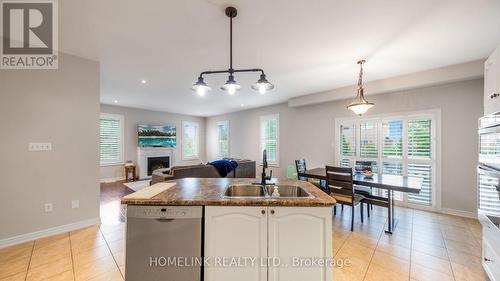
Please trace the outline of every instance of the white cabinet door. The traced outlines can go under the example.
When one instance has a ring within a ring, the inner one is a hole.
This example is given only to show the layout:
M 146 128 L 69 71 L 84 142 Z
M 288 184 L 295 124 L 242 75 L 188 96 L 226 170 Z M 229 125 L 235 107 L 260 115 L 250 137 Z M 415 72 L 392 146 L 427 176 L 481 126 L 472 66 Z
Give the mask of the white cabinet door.
M 485 61 L 484 78 L 484 111 L 485 115 L 495 112 L 500 110 L 500 96 L 491 96 L 495 94 L 500 95 L 500 47 Z
M 281 267 L 269 265 L 269 281 L 303 281 L 307 280 L 322 281 L 332 281 L 332 267 L 305 266 L 297 266 L 293 263 L 293 259 L 298 257 L 305 258 L 309 258 L 332 259 L 332 207 L 275 207 L 277 208 L 269 207 L 269 229 L 268 248 L 269 258 L 277 257 L 281 262 Z
M 210 265 L 205 267 L 205 280 L 210 281 L 263 281 L 267 280 L 267 266 L 261 264 L 260 259 L 267 256 L 267 207 L 237 207 L 207 206 L 205 210 L 205 257 L 209 258 Z M 224 266 L 222 258 L 234 258 L 246 258 L 257 258 L 254 265 L 249 264 L 245 268 L 242 263 L 236 265 Z
M 491 222 L 483 226 L 483 239 L 482 243 L 483 251 L 482 256 L 483 260 L 482 263 L 485 270 L 491 281 L 500 281 L 500 239 L 498 236 L 498 232 L 496 228 Z
M 491 281 L 500 281 L 500 262 L 499 258 L 500 258 L 495 251 L 495 249 L 489 242 L 488 240 L 483 240 L 483 266 L 485 270 Z M 497 252 L 499 250 L 497 249 L 496 249 Z

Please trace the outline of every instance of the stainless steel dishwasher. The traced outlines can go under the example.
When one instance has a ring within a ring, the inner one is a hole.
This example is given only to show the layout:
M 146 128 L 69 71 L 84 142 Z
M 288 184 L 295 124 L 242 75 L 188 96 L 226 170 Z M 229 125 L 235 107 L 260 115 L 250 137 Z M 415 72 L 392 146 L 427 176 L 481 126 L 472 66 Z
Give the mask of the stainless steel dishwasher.
M 202 224 L 203 210 L 201 206 L 142 206 L 128 205 L 127 210 L 126 239 L 126 258 L 125 277 L 126 281 L 194 281 L 201 280 L 201 265 L 198 261 L 202 255 Z

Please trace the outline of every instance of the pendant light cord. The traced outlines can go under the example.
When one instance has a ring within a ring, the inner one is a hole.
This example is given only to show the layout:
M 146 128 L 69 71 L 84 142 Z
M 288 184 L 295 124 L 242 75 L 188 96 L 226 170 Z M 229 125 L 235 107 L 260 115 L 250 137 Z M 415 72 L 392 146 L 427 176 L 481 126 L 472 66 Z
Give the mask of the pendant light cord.
M 359 88 L 362 87 L 362 83 L 363 69 L 363 65 L 364 61 L 357 62 L 360 64 L 360 69 L 358 82 L 358 86 Z
M 233 29 L 232 26 L 232 22 L 233 18 L 231 16 L 230 19 L 230 69 L 229 69 L 231 74 L 233 70 L 233 63 L 232 46 L 232 32 L 233 34 L 232 29 Z

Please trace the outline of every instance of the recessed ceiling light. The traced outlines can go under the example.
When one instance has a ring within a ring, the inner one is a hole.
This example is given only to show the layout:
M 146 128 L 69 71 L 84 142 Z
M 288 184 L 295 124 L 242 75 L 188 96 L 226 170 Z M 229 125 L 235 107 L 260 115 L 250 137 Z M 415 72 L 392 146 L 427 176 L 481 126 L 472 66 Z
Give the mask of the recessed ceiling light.
M 141 82 L 142 84 L 146 84 L 148 82 L 146 80 L 142 79 Z
M 239 105 L 242 107 L 243 107 L 246 105 L 244 104 Z
M 114 103 L 118 103 L 118 100 L 114 100 Z

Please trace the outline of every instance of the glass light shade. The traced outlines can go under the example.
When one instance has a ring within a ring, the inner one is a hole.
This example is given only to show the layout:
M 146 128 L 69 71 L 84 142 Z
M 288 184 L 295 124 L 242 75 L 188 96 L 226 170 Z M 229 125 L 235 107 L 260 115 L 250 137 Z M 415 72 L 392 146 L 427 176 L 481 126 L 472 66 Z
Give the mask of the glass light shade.
M 226 92 L 230 95 L 234 95 L 240 88 L 241 90 L 241 85 L 240 85 L 235 81 L 233 76 L 231 75 L 230 75 L 228 80 L 227 81 L 221 88 L 222 90 Z
M 364 114 L 371 108 L 375 105 L 374 104 L 367 101 L 364 97 L 363 90 L 363 88 L 358 88 L 358 93 L 355 99 L 354 100 L 347 108 L 351 110 L 356 114 L 360 116 Z
M 360 116 L 366 113 L 370 108 L 374 106 L 374 104 L 372 103 L 364 103 L 360 104 L 352 104 L 348 106 L 348 109 L 352 110 L 354 113 Z
M 191 90 L 195 91 L 199 96 L 204 96 L 207 92 L 211 90 L 211 88 L 202 80 L 204 79 L 200 77 L 196 83 L 191 87 Z
M 251 88 L 257 91 L 261 94 L 265 94 L 268 91 L 274 89 L 274 85 L 272 84 L 266 79 L 264 74 L 262 74 L 260 78 L 256 83 L 251 86 Z

